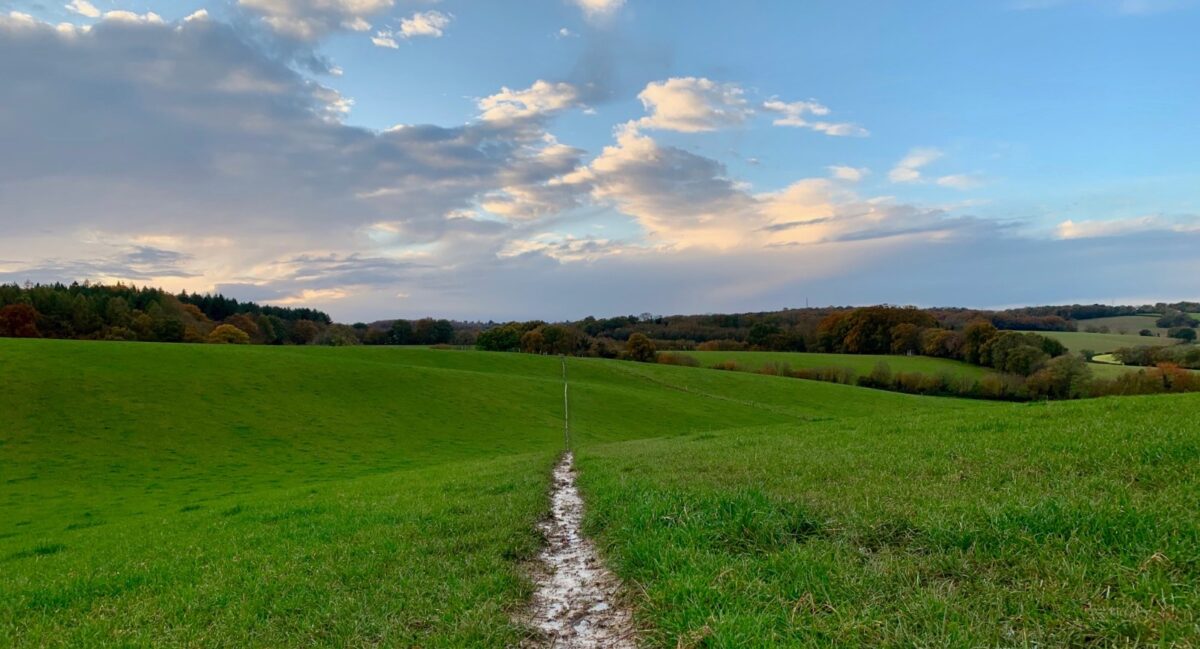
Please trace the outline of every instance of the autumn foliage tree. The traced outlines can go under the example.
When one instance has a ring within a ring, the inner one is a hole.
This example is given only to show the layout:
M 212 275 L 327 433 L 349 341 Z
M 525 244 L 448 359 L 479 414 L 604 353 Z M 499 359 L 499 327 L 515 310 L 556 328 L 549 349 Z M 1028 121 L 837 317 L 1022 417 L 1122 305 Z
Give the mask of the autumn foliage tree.
M 250 336 L 243 330 L 231 324 L 221 324 L 214 328 L 207 337 L 207 342 L 221 344 L 248 344 L 250 341 Z
M 656 347 L 653 342 L 643 334 L 639 333 L 635 333 L 629 337 L 626 347 L 626 354 L 629 359 L 640 362 L 655 362 L 657 355 Z
M 0 308 L 0 336 L 26 338 L 35 338 L 41 337 L 37 327 L 38 313 L 32 306 L 26 304 L 11 304 Z

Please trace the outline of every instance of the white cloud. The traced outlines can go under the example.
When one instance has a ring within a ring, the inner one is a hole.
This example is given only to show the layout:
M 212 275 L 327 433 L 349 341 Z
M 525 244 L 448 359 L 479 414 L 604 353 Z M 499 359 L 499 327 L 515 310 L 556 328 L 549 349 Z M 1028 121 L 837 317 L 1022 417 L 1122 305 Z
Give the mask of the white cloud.
M 537 254 L 562 262 L 594 261 L 598 259 L 619 255 L 632 249 L 620 243 L 607 239 L 589 236 L 582 237 L 554 232 L 544 232 L 527 239 L 515 239 L 507 243 L 503 249 L 497 253 L 499 258 L 517 257 L 522 255 Z
M 256 13 L 276 32 L 304 41 L 314 41 L 338 29 L 349 29 L 355 31 L 365 31 L 370 29 L 369 18 L 390 9 L 394 4 L 394 0 L 237 0 L 238 5 Z
M 714 82 L 706 78 L 684 77 L 649 83 L 638 96 L 649 115 L 639 120 L 637 124 L 643 127 L 684 132 L 699 132 L 740 125 L 753 113 L 744 96 L 744 91 L 735 84 Z
M 581 9 L 589 20 L 602 21 L 609 19 L 614 16 L 621 7 L 625 4 L 625 0 L 570 0 Z
M 935 182 L 937 185 L 965 191 L 979 187 L 983 184 L 983 180 L 976 174 L 952 174 L 938 177 Z
M 206 9 L 200 9 L 190 14 L 184 18 L 184 22 L 189 22 L 199 20 L 206 20 L 210 17 Z
M 916 183 L 922 180 L 922 168 L 943 157 L 944 153 L 936 148 L 923 147 L 913 149 L 893 167 L 889 174 L 889 180 L 895 183 Z
M 453 16 L 436 11 L 428 11 L 424 12 L 418 12 L 407 18 L 401 19 L 400 32 L 404 38 L 425 37 L 439 38 L 443 36 L 444 30 L 451 22 Z
M 92 3 L 87 0 L 72 0 L 69 4 L 65 5 L 66 9 L 74 13 L 91 18 L 96 18 L 100 17 L 101 13 Z
M 164 24 L 162 17 L 153 12 L 148 12 L 144 14 L 138 14 L 134 12 L 123 10 L 107 11 L 103 15 L 103 20 L 107 21 L 129 23 L 141 23 Z
M 386 48 L 395 49 L 399 47 L 398 43 L 394 38 L 394 34 L 390 31 L 384 31 L 376 32 L 376 35 L 371 38 L 372 43 L 377 46 Z
M 835 179 L 848 182 L 859 182 L 869 173 L 869 169 L 862 167 L 858 168 L 849 166 L 837 165 L 827 167 L 831 176 Z
M 504 87 L 497 93 L 478 100 L 477 105 L 481 111 L 480 119 L 490 122 L 508 122 L 545 116 L 576 106 L 580 105 L 579 91 L 572 85 L 564 82 L 553 83 L 542 80 L 538 80 L 527 89 L 517 90 Z
M 829 109 L 815 100 L 788 102 L 772 99 L 763 104 L 764 110 L 782 115 L 773 121 L 773 125 L 810 129 L 832 136 L 847 136 L 864 137 L 869 135 L 869 131 L 859 125 L 847 122 L 832 122 L 821 120 L 809 120 L 806 116 L 824 116 L 830 113 Z
M 555 37 L 559 39 L 570 38 L 575 37 L 578 35 L 566 27 L 562 27 L 555 33 Z
M 1085 220 L 1081 221 L 1067 220 L 1060 223 L 1056 230 L 1057 237 L 1061 239 L 1078 239 L 1126 236 L 1144 232 L 1158 231 L 1179 233 L 1200 232 L 1200 218 L 1188 217 L 1177 219 L 1168 219 L 1161 216 L 1151 215 L 1147 216 L 1120 219 L 1102 220 Z

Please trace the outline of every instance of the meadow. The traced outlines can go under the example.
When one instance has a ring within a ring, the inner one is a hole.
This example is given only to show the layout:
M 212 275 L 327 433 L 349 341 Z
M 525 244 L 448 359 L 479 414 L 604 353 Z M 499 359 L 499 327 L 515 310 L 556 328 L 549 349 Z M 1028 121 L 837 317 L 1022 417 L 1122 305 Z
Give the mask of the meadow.
M 555 357 L 403 348 L 260 347 L 0 340 L 0 413 L 0 639 L 12 646 L 514 646 L 529 635 L 514 619 L 533 591 L 524 568 L 541 546 L 535 524 L 547 512 L 550 467 L 563 448 L 562 363 Z M 714 646 L 1192 644 L 1200 640 L 1200 431 L 1200 394 L 1021 405 L 929 398 L 740 372 L 569 358 L 571 445 L 576 449 L 589 530 L 620 577 L 647 647 Z
M 1122 347 L 1159 346 L 1172 345 L 1181 342 L 1176 339 L 1156 336 L 1152 337 L 1146 337 L 1140 336 L 1135 333 L 1131 335 L 1078 332 L 1055 332 L 1037 332 L 1043 335 L 1058 340 L 1072 352 L 1077 353 L 1087 350 L 1100 354 L 1110 353 Z
M 770 363 L 789 366 L 794 369 L 825 368 L 844 368 L 850 370 L 855 376 L 869 374 L 878 363 L 887 363 L 893 372 L 918 372 L 928 374 L 938 374 L 943 373 L 966 378 L 982 378 L 990 369 L 955 360 L 920 356 L 813 353 L 798 352 L 720 351 L 689 351 L 676 353 L 696 358 L 703 366 L 708 367 L 726 361 L 733 361 L 746 370 L 755 371 Z
M 1155 314 L 1153 315 L 1134 315 L 1093 318 L 1076 321 L 1079 331 L 1084 332 L 1089 328 L 1107 327 L 1110 334 L 1138 336 L 1141 330 L 1146 329 L 1151 331 L 1157 336 L 1166 336 L 1169 329 L 1156 326 L 1156 322 L 1161 315 Z

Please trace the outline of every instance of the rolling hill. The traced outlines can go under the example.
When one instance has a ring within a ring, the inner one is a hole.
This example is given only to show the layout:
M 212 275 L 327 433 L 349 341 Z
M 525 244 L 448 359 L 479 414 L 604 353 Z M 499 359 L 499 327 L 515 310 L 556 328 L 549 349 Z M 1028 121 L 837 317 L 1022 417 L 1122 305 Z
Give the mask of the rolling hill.
M 562 364 L 556 357 L 396 348 L 258 347 L 0 340 L 5 425 L 0 432 L 0 636 L 14 646 L 136 645 L 141 646 L 513 646 L 529 636 L 516 617 L 532 593 L 524 565 L 540 547 L 535 524 L 546 511 L 550 467 L 563 447 Z M 1002 644 L 1014 636 L 1052 646 L 1102 637 L 1149 644 L 1194 639 L 1198 609 L 1198 431 L 1200 394 L 1021 405 L 927 398 L 752 374 L 591 359 L 569 359 L 571 444 L 576 449 L 590 532 L 625 583 L 645 645 Z

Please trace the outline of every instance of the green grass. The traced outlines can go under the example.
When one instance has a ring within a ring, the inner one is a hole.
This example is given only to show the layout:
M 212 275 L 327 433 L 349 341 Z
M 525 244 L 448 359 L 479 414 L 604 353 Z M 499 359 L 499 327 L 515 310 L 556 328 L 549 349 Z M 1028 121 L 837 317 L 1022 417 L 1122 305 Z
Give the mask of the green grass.
M 1150 330 L 1156 334 L 1160 334 L 1165 337 L 1168 330 L 1157 326 L 1156 322 L 1160 315 L 1130 315 L 1128 316 L 1117 316 L 1080 320 L 1076 321 L 1079 330 L 1083 331 L 1090 327 L 1109 327 L 1109 334 L 1137 336 L 1139 331 L 1146 329 Z
M 1163 346 L 1179 343 L 1177 339 L 1162 337 L 1144 337 L 1136 335 L 1104 334 L 1097 334 L 1082 332 L 1036 332 L 1060 341 L 1072 352 L 1079 352 L 1087 350 L 1102 354 L 1111 352 L 1123 347 L 1150 346 L 1148 345 Z
M 0 340 L 0 646 L 352 646 L 497 647 L 518 645 L 527 632 L 512 620 L 532 592 L 522 568 L 540 546 L 534 523 L 546 512 L 550 465 L 563 446 L 561 365 L 557 358 L 405 348 L 278 348 Z M 753 374 L 591 359 L 569 360 L 573 444 L 577 448 L 590 529 L 621 576 L 650 646 L 974 645 L 1196 643 L 1200 438 L 1196 395 L 1023 406 L 915 396 Z
M 819 422 L 589 446 L 578 453 L 582 488 L 589 503 L 589 531 L 599 539 L 617 572 L 629 581 L 652 647 L 892 646 L 1191 646 L 1200 638 L 1200 436 L 1194 424 L 1200 414 L 1200 394 L 1029 405 L 996 405 L 967 413 L 878 416 L 829 423 Z
M 535 522 L 546 511 L 549 468 L 563 446 L 561 365 L 558 358 L 405 348 L 286 348 L 0 340 L 0 412 L 6 413 L 0 439 L 0 634 L 18 645 L 74 646 L 112 643 L 221 646 L 365 645 L 506 646 L 520 639 L 522 630 L 509 621 L 530 593 L 518 567 L 536 551 Z M 937 409 L 937 402 L 804 382 L 583 359 L 570 361 L 577 440 L 603 442 L 869 414 L 895 408 Z
M 757 370 L 767 363 L 788 364 L 794 369 L 840 367 L 849 369 L 856 375 L 868 374 L 880 362 L 886 362 L 894 372 L 919 372 L 929 374 L 943 373 L 971 378 L 979 378 L 988 373 L 988 369 L 953 360 L 921 356 L 830 354 L 822 353 L 722 351 L 704 352 L 675 352 L 696 358 L 706 367 L 722 361 L 731 360 L 750 370 Z

